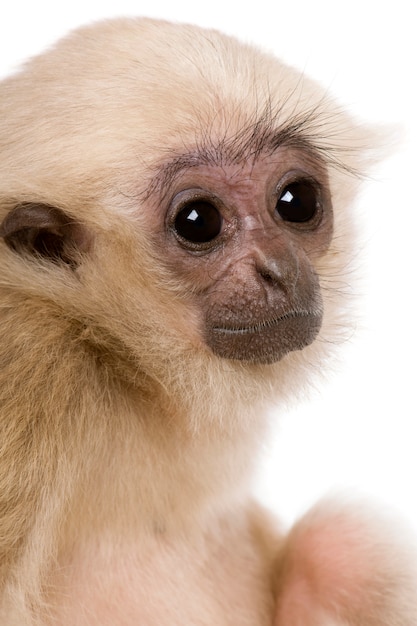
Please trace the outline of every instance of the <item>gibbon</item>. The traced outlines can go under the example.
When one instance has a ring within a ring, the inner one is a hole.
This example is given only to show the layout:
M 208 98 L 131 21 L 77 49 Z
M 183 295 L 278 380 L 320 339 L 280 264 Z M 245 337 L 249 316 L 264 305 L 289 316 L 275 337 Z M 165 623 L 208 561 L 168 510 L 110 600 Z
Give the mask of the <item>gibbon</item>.
M 250 477 L 269 427 L 268 408 L 298 392 L 324 364 L 345 322 L 345 290 L 339 289 L 356 239 L 350 208 L 362 173 L 373 160 L 374 135 L 349 118 L 317 85 L 269 55 L 215 31 L 145 19 L 121 19 L 81 28 L 0 84 L 0 624 L 6 626 L 411 626 L 417 623 L 416 577 L 407 542 L 371 511 L 339 501 L 319 503 L 287 533 L 253 500 Z

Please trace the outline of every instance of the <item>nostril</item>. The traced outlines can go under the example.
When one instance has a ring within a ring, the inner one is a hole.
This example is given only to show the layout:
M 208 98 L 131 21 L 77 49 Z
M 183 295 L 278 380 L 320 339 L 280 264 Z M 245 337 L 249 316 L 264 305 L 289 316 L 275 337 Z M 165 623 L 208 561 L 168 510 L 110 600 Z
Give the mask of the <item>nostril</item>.
M 297 281 L 298 273 L 298 264 L 294 261 L 292 262 L 284 258 L 278 260 L 276 259 L 267 259 L 263 258 L 262 262 L 258 262 L 257 269 L 259 275 L 268 286 L 278 287 L 286 291 L 291 290 L 294 288 Z
M 259 272 L 260 276 L 264 279 L 265 282 L 272 284 L 276 282 L 277 281 L 277 277 L 272 274 L 273 273 L 268 270 L 263 269 L 259 270 Z
M 285 262 L 279 262 L 273 259 L 263 259 L 258 265 L 258 273 L 266 282 L 271 283 L 279 283 L 287 281 L 289 272 Z

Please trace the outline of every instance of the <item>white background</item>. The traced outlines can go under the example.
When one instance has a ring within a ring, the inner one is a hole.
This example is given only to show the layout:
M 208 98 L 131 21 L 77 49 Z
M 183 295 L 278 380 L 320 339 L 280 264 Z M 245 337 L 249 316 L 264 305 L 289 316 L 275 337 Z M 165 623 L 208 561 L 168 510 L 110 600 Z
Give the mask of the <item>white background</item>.
M 330 490 L 353 489 L 376 497 L 401 513 L 417 530 L 417 420 L 416 311 L 417 201 L 416 169 L 417 125 L 415 11 L 410 0 L 383 3 L 379 0 L 346 1 L 324 0 L 256 0 L 255 4 L 212 0 L 207 3 L 187 0 L 157 0 L 147 1 L 111 0 L 65 3 L 40 0 L 35 2 L 14 0 L 2 3 L 0 10 L 0 76 L 12 70 L 22 60 L 46 47 L 71 28 L 96 19 L 120 15 L 146 15 L 214 27 L 264 47 L 318 80 L 360 119 L 398 125 L 403 138 L 402 143 L 378 171 L 360 198 L 361 228 L 365 232 L 366 252 L 359 250 L 362 279 L 356 290 L 361 293 L 360 324 L 349 345 L 342 347 L 341 360 L 337 367 L 303 405 L 280 416 L 277 437 L 265 451 L 265 465 L 259 477 L 258 494 L 288 523 L 314 501 Z

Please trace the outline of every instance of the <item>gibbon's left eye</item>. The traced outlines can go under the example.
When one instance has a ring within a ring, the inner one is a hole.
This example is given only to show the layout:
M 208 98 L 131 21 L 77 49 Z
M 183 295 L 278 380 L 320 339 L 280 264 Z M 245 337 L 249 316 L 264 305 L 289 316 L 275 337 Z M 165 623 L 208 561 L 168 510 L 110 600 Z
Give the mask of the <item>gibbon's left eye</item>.
M 222 229 L 222 217 L 218 209 L 210 200 L 202 199 L 196 199 L 188 202 L 181 208 L 176 217 L 174 223 L 174 227 L 176 232 L 180 237 L 188 242 L 196 244 L 202 244 L 210 242 L 218 236 Z
M 299 180 L 289 184 L 283 189 L 276 205 L 276 210 L 280 217 L 285 221 L 296 223 L 301 223 L 310 221 L 316 214 L 320 206 L 316 187 L 310 180 Z

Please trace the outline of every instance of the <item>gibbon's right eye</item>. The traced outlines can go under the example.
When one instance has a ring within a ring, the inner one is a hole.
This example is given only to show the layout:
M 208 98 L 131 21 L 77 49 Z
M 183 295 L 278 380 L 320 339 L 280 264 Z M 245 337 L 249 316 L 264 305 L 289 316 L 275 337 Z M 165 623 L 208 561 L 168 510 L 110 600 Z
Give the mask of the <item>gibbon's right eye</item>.
M 176 215 L 173 225 L 176 234 L 182 239 L 193 244 L 203 244 L 208 243 L 218 237 L 222 230 L 223 219 L 219 210 L 211 200 L 202 198 L 200 199 L 193 199 L 185 203 Z
M 319 208 L 319 201 L 317 191 L 315 186 L 310 180 L 299 180 L 288 184 L 283 190 L 278 200 L 276 207 L 276 211 L 284 221 L 296 223 L 301 223 L 310 221 L 316 214 Z

